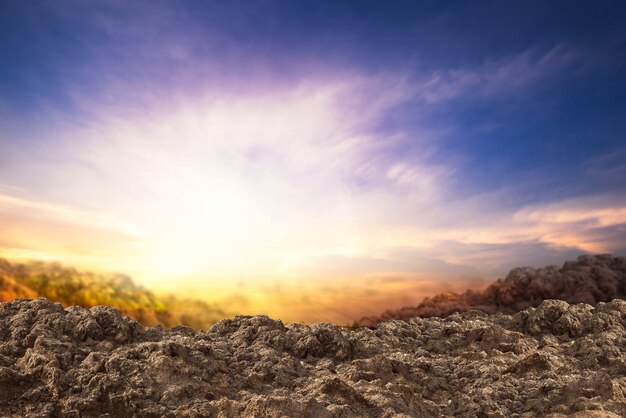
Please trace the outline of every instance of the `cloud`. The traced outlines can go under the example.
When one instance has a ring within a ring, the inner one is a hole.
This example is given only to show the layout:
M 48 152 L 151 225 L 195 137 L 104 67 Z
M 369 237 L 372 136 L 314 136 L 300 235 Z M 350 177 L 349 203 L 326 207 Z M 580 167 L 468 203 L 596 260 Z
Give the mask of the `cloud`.
M 477 276 L 483 279 L 493 279 L 503 275 L 512 268 L 520 266 L 548 265 L 561 263 L 565 260 L 574 258 L 585 252 L 579 248 L 553 245 L 535 239 L 533 240 L 513 240 L 509 242 L 501 242 L 497 243 L 489 242 L 462 242 L 451 240 L 444 240 L 434 243 L 430 252 L 433 257 L 441 257 L 458 263 L 473 266 L 480 272 Z
M 404 139 L 403 133 L 377 133 L 375 128 L 383 114 L 408 97 L 403 84 L 395 78 L 358 76 L 312 81 L 266 93 L 238 95 L 208 91 L 204 96 L 193 95 L 183 100 L 168 100 L 167 93 L 151 107 L 111 107 L 84 99 L 80 102 L 87 117 L 76 124 L 72 117 L 56 118 L 63 129 L 46 133 L 47 141 L 25 147 L 14 144 L 9 148 L 14 162 L 28 161 L 27 171 L 16 164 L 3 169 L 6 181 L 29 190 L 24 194 L 38 195 L 38 200 L 4 197 L 4 203 L 13 207 L 25 207 L 61 222 L 129 231 L 141 236 L 125 259 L 142 260 L 143 267 L 170 271 L 183 265 L 195 272 L 213 271 L 216 276 L 239 277 L 276 274 L 282 259 L 331 247 L 367 247 L 368 221 L 377 216 L 377 200 L 388 195 L 402 196 L 409 193 L 422 201 L 434 199 L 449 170 L 422 157 L 403 155 L 400 161 L 393 150 Z M 156 260 L 167 253 L 169 269 Z M 137 272 L 137 265 L 119 266 Z
M 460 174 L 451 162 L 431 159 L 432 136 L 410 138 L 415 149 L 423 143 L 424 153 L 397 152 L 408 139 L 408 132 L 379 132 L 376 125 L 395 105 L 410 99 L 403 82 L 391 82 L 387 77 L 317 80 L 267 94 L 241 95 L 209 93 L 196 100 L 158 100 L 153 107 L 99 108 L 97 102 L 85 105 L 91 117 L 74 126 L 65 118 L 63 131 L 46 133 L 52 140 L 39 144 L 35 155 L 30 148 L 12 148 L 12 161 L 29 161 L 29 171 L 5 172 L 14 179 L 38 173 L 30 182 L 10 182 L 47 201 L 3 196 L 5 207 L 22 208 L 74 225 L 116 230 L 139 238 L 124 256 L 119 268 L 150 277 L 150 269 L 199 277 L 203 271 L 213 271 L 213 277 L 245 278 L 302 275 L 316 271 L 321 275 L 357 275 L 368 269 L 374 274 L 418 273 L 417 260 L 436 259 L 443 263 L 430 270 L 453 274 L 446 266 L 460 264 L 476 269 L 476 275 L 496 271 L 498 266 L 485 267 L 488 260 L 475 254 L 491 252 L 491 259 L 519 260 L 516 250 L 539 257 L 545 251 L 564 257 L 577 252 L 609 251 L 623 246 L 624 203 L 610 196 L 549 201 L 523 206 L 501 204 L 525 189 L 500 190 L 460 199 L 452 187 Z M 393 248 L 411 248 L 414 262 L 388 257 Z M 309 263 L 309 271 L 283 268 L 294 263 Z
M 525 89 L 545 79 L 561 74 L 564 69 L 570 67 L 581 58 L 581 53 L 571 46 L 564 44 L 556 44 L 547 50 L 543 50 L 538 47 L 532 47 L 520 53 L 504 57 L 486 60 L 482 65 L 475 67 L 436 70 L 422 79 L 417 90 L 419 99 L 426 103 L 433 104 L 454 100 L 469 96 L 473 99 L 497 96 L 514 92 L 518 94 L 521 89 Z
M 35 200 L 31 200 L 0 193 L 0 211 L 4 211 L 17 214 L 21 217 L 26 217 L 44 219 L 47 221 L 57 222 L 65 224 L 85 226 L 90 228 L 114 231 L 132 237 L 137 237 L 141 235 L 141 231 L 131 225 L 119 221 L 119 220 L 100 212 L 90 212 L 63 205 L 59 205 Z M 4 188 L 11 189 L 16 191 L 25 190 L 19 187 L 4 185 L 0 185 Z
M 626 177 L 626 147 L 620 147 L 608 153 L 601 154 L 590 158 L 583 162 L 582 169 L 588 177 L 592 180 L 595 187 L 610 185 L 619 189 L 623 190 L 624 186 L 622 179 Z
M 56 19 L 90 29 L 76 46 L 85 65 L 77 65 L 56 50 L 50 50 L 55 73 L 67 74 L 59 85 L 64 91 L 65 105 L 38 103 L 36 124 L 29 119 L 27 135 L 15 128 L 0 138 L 0 180 L 17 189 L 3 194 L 4 224 L 21 253 L 63 255 L 82 248 L 149 282 L 176 274 L 190 280 L 215 282 L 253 277 L 261 279 L 295 275 L 375 275 L 458 274 L 453 265 L 480 274 L 486 261 L 475 254 L 491 252 L 516 259 L 515 252 L 525 248 L 534 253 L 551 250 L 562 253 L 623 248 L 620 229 L 623 206 L 599 204 L 592 209 L 583 202 L 547 202 L 533 206 L 522 206 L 503 190 L 463 198 L 463 190 L 468 187 L 458 151 L 440 147 L 453 127 L 435 130 L 426 122 L 435 107 L 459 100 L 501 97 L 533 87 L 575 65 L 581 53 L 566 42 L 546 48 L 534 47 L 503 57 L 486 57 L 480 65 L 439 68 L 422 73 L 410 68 L 374 72 L 348 65 L 340 66 L 318 62 L 306 69 L 281 63 L 274 51 L 251 53 L 251 44 L 240 45 L 228 34 L 216 30 L 213 37 L 188 15 L 161 4 L 133 20 L 119 19 L 123 6 L 108 3 L 90 10 L 86 20 L 81 7 L 66 7 L 54 12 Z M 419 123 L 396 123 L 398 114 L 410 111 Z M 111 245 L 126 241 L 116 256 Z M 406 259 L 395 252 L 406 248 Z M 18 237 L 16 224 L 25 231 Z M 72 234 L 58 233 L 66 227 Z
M 591 227 L 604 227 L 626 223 L 626 206 L 592 207 L 585 205 L 589 201 L 582 201 L 583 205 L 578 204 L 579 200 L 575 201 L 561 202 L 557 204 L 540 206 L 539 208 L 525 208 L 517 212 L 514 216 L 515 220 L 521 222 L 529 222 L 547 224 L 585 224 Z
M 17 260 L 32 260 L 67 261 L 80 266 L 107 271 L 116 270 L 116 265 L 126 260 L 134 245 L 140 240 L 141 232 L 132 225 L 108 214 L 96 211 L 89 211 L 66 205 L 59 205 L 0 193 L 0 255 Z M 3 187 L 16 193 L 25 191 L 16 187 Z
M 302 278 L 318 279 L 335 278 L 339 277 L 345 279 L 361 279 L 371 277 L 394 277 L 400 279 L 415 279 L 420 278 L 431 280 L 444 277 L 449 280 L 476 276 L 478 272 L 476 268 L 465 265 L 459 265 L 432 258 L 424 257 L 422 249 L 406 248 L 393 248 L 380 251 L 376 256 L 334 253 L 298 257 L 285 264 L 283 269 Z

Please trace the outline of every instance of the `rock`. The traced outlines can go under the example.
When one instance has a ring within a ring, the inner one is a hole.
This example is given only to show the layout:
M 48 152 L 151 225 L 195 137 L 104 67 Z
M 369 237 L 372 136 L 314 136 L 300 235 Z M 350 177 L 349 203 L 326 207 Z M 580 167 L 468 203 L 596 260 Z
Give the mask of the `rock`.
M 560 270 L 555 265 L 542 268 L 519 267 L 512 270 L 505 279 L 499 279 L 483 291 L 469 290 L 461 294 L 446 293 L 425 299 L 417 306 L 385 311 L 382 315 L 362 318 L 353 325 L 372 327 L 381 322 L 393 319 L 405 320 L 414 317 L 430 317 L 434 316 L 445 317 L 457 312 L 476 310 L 488 313 L 498 312 L 512 314 L 530 307 L 537 307 L 543 300 L 554 299 L 562 300 L 571 303 L 582 303 L 595 304 L 616 299 L 626 299 L 626 258 L 605 254 L 592 256 L 588 255 L 578 257 L 576 261 L 567 261 Z M 571 332 L 578 332 L 574 328 Z M 571 328 L 576 324 L 570 324 Z
M 264 316 L 242 316 L 219 322 L 204 333 L 185 328 L 146 328 L 109 307 L 65 308 L 44 299 L 23 299 L 0 305 L 0 415 L 11 417 L 176 417 L 180 416 L 335 417 L 495 416 L 606 417 L 626 416 L 626 301 L 616 300 L 594 306 L 550 300 L 512 316 L 472 311 L 454 314 L 446 318 L 418 318 L 380 323 L 376 328 L 348 329 L 329 324 L 287 325 Z

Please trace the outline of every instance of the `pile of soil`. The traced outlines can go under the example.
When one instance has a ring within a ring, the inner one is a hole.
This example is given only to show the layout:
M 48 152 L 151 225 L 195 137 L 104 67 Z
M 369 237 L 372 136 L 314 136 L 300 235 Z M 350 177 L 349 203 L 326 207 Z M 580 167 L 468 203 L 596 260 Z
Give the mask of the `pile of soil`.
M 594 306 L 550 300 L 511 316 L 470 311 L 441 318 L 418 318 L 380 323 L 376 328 L 348 329 L 329 324 L 288 325 L 264 316 L 244 317 L 220 321 L 203 333 L 187 328 L 146 327 L 122 315 L 113 307 L 67 308 L 40 298 L 0 304 L 0 415 L 19 417 L 177 417 L 184 416 L 329 417 L 531 416 L 626 417 L 626 301 L 616 300 Z

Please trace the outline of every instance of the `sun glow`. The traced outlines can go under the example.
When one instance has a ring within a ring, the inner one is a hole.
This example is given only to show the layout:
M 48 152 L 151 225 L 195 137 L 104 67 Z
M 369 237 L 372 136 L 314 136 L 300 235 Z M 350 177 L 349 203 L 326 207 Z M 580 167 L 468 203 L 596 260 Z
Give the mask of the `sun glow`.
M 528 245 L 534 252 L 605 251 L 621 246 L 619 235 L 614 239 L 598 232 L 598 228 L 619 228 L 624 221 L 624 201 L 602 197 L 535 205 L 509 210 L 498 207 L 506 192 L 460 198 L 454 184 L 460 174 L 453 165 L 431 162 L 428 133 L 380 130 L 377 124 L 397 105 L 416 92 L 404 82 L 389 83 L 386 78 L 356 76 L 307 82 L 287 88 L 230 93 L 199 88 L 197 93 L 178 96 L 163 92 L 163 97 L 127 100 L 127 107 L 104 106 L 99 100 L 81 102 L 86 116 L 78 123 L 59 116 L 60 129 L 43 132 L 34 158 L 32 148 L 13 143 L 5 149 L 12 157 L 1 170 L 22 173 L 17 161 L 30 161 L 26 176 L 14 185 L 0 184 L 0 257 L 56 260 L 82 268 L 126 273 L 150 289 L 160 292 L 186 293 L 228 306 L 240 313 L 268 313 L 286 320 L 323 320 L 347 322 L 365 314 L 409 304 L 417 298 L 445 290 L 469 288 L 474 278 L 491 279 L 506 259 L 510 266 L 528 263 L 523 257 L 517 259 L 517 247 Z M 413 152 L 403 152 L 408 143 Z
M 48 180 L 66 188 L 63 196 L 80 196 L 81 202 L 68 202 L 62 206 L 36 205 L 24 199 L 6 197 L 0 203 L 25 206 L 53 216 L 58 224 L 73 226 L 67 233 L 81 235 L 83 229 L 110 230 L 129 238 L 113 268 L 134 273 L 156 285 L 160 276 L 164 285 L 171 284 L 171 274 L 205 280 L 278 277 L 284 274 L 284 261 L 298 255 L 351 244 L 356 235 L 349 233 L 353 202 L 346 178 L 363 163 L 358 153 L 366 151 L 359 127 L 364 121 L 339 107 L 352 86 L 344 83 L 331 84 L 306 86 L 283 93 L 212 97 L 151 108 L 100 111 L 90 125 L 74 128 L 55 141 L 54 155 L 62 154 L 62 160 L 80 160 L 82 165 L 68 166 L 56 171 L 47 166 L 40 167 L 50 176 Z M 82 245 L 87 253 L 102 255 L 103 238 Z M 62 251 L 49 244 L 51 256 Z M 132 120 L 121 113 L 134 114 Z

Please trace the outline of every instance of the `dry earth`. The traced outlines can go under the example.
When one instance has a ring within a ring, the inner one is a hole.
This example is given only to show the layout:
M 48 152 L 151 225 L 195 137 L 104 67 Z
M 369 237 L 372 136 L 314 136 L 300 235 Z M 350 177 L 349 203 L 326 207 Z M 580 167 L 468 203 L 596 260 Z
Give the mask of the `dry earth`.
M 144 327 L 111 307 L 67 308 L 40 298 L 0 304 L 0 415 L 20 417 L 72 417 L 95 416 L 115 417 L 242 416 L 273 417 L 426 417 L 435 416 L 502 417 L 521 416 L 626 417 L 626 302 L 620 299 L 594 306 L 551 300 L 511 316 L 472 311 L 443 318 L 415 318 L 408 321 L 392 321 L 379 324 L 375 329 L 363 328 L 352 330 L 328 324 L 286 326 L 265 316 L 243 317 L 221 321 L 203 333 L 180 327 L 169 330 L 158 327 Z

